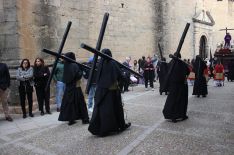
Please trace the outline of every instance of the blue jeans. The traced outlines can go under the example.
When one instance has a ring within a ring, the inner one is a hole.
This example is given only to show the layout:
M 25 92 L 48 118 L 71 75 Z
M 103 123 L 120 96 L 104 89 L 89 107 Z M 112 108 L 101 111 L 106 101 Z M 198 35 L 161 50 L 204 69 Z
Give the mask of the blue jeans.
M 56 100 L 57 108 L 60 108 L 61 106 L 61 104 L 64 92 L 65 88 L 65 84 L 63 82 L 59 81 L 57 81 L 56 86 Z
M 92 108 L 93 104 L 93 102 L 95 94 L 96 89 L 96 85 L 91 85 L 88 96 L 88 108 Z

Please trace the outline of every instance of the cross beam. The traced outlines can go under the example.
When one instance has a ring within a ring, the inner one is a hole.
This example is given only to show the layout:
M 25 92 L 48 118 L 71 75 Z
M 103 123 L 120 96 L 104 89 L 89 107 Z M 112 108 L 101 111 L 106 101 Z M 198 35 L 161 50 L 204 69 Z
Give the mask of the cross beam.
M 66 29 L 61 42 L 60 45 L 59 49 L 57 54 L 60 55 L 61 55 L 62 51 L 68 35 L 72 22 L 70 20 L 67 25 Z M 56 59 L 55 59 L 51 73 L 47 82 L 45 90 L 47 91 L 49 87 L 53 76 L 55 72 L 55 71 L 59 58 L 60 57 L 56 56 Z
M 102 42 L 103 40 L 104 35 L 105 31 L 109 16 L 109 13 L 105 13 L 103 19 L 102 25 L 100 31 L 98 39 L 96 46 L 96 49 L 100 51 Z M 94 70 L 95 70 L 98 57 L 98 55 L 96 54 L 94 54 L 93 61 L 91 69 L 89 73 L 89 76 L 87 81 L 86 90 L 85 89 L 86 94 L 88 94 L 92 83 L 94 79 L 93 80 Z
M 61 58 L 65 60 L 70 62 L 75 63 L 80 67 L 84 69 L 89 70 L 92 68 L 90 67 L 85 65 L 75 61 L 75 60 L 72 59 L 63 55 L 61 55 L 55 52 L 51 51 L 47 49 L 43 49 L 42 52 L 52 55 L 56 57 Z
M 224 29 L 220 29 L 220 31 L 224 31 L 225 29 L 227 35 L 227 30 L 234 30 L 234 29 L 228 29 L 227 27 Z
M 158 44 L 159 51 L 161 59 L 162 60 L 163 59 L 163 55 L 161 47 L 159 43 Z
M 111 57 L 103 53 L 102 53 L 96 49 L 93 48 L 87 45 L 82 43 L 81 46 L 81 48 L 83 48 L 89 51 L 90 52 L 91 52 L 98 55 L 99 56 L 100 56 L 105 59 L 112 60 L 117 63 L 120 67 L 125 69 L 131 73 L 137 76 L 138 77 L 142 78 L 144 77 L 140 74 L 132 70 L 126 66 L 121 63 L 117 61 Z
M 174 56 L 173 54 L 169 54 L 169 57 L 173 59 L 177 60 L 181 62 L 189 67 L 191 67 L 193 66 L 189 64 L 184 61 L 178 57 Z

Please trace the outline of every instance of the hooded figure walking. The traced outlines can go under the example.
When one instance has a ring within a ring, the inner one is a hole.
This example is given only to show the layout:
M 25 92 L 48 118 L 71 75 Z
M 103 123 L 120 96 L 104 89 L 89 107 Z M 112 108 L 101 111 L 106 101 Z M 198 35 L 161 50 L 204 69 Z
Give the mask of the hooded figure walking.
M 82 78 L 82 71 L 77 64 L 67 61 L 65 61 L 64 68 L 63 81 L 66 85 L 63 98 L 62 101 L 59 118 L 57 119 L 60 121 L 69 121 L 68 125 L 73 125 L 75 122 L 75 120 L 81 119 L 83 124 L 88 124 L 89 122 L 89 118 L 87 110 L 86 104 L 83 93 L 81 89 L 81 83 L 80 79 Z M 65 54 L 65 56 L 74 60 L 76 60 L 75 55 L 74 53 L 70 52 L 69 52 Z
M 186 115 L 187 111 L 188 99 L 188 92 L 187 77 L 190 71 L 187 65 L 181 61 L 172 59 L 169 64 L 169 68 L 173 66 L 171 65 L 174 64 L 174 68 L 171 73 L 168 82 L 169 80 L 169 94 L 167 97 L 165 105 L 164 104 L 163 114 L 165 118 L 166 119 L 170 119 L 175 123 L 179 120 L 183 120 L 188 119 L 188 116 Z M 181 58 L 181 57 L 180 53 L 178 57 Z
M 102 58 L 98 66 L 97 79 L 96 83 L 97 85 L 95 97 L 95 103 L 93 112 L 91 120 L 88 129 L 93 135 L 97 135 L 102 137 L 107 135 L 111 133 L 114 133 L 123 131 L 129 127 L 130 127 L 131 123 L 125 123 L 124 116 L 123 105 L 121 97 L 121 92 L 119 88 L 118 87 L 118 82 L 124 78 L 119 67 L 113 60 L 109 60 L 105 59 Z M 102 52 L 103 53 L 112 57 L 112 52 L 108 49 L 103 49 Z
M 204 73 L 205 69 L 207 68 L 206 64 L 199 55 L 197 55 L 195 61 L 193 68 L 195 73 L 195 80 L 193 90 L 193 95 L 197 95 L 197 97 L 200 97 L 201 94 L 205 98 L 208 93 L 206 79 Z

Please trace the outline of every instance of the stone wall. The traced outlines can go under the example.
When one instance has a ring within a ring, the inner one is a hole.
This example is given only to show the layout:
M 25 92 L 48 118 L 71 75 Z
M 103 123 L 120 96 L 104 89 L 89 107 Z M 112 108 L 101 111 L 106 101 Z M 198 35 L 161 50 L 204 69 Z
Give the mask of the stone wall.
M 112 0 L 73 0 L 69 1 L 63 0 L 24 0 L 20 1 L 17 1 L 17 12 L 19 24 L 18 30 L 19 34 L 20 58 L 28 57 L 33 61 L 37 56 L 41 56 L 49 61 L 51 61 L 48 56 L 40 52 L 42 48 L 47 48 L 57 51 L 68 21 L 72 21 L 72 25 L 66 43 L 64 47 L 64 51 L 74 51 L 77 55 L 79 61 L 87 61 L 87 58 L 92 55 L 80 48 L 80 44 L 83 42 L 95 47 L 98 37 L 104 13 L 107 12 L 110 14 L 102 47 L 110 48 L 113 52 L 114 57 L 121 61 L 123 61 L 126 56 L 131 56 L 135 59 L 137 59 L 143 55 L 152 55 L 155 51 L 155 39 L 157 35 L 155 19 L 158 17 L 155 13 L 155 6 L 159 2 L 149 1 L 141 1 L 137 3 L 133 0 L 127 0 L 119 2 Z
M 51 64 L 54 58 L 41 52 L 42 48 L 47 48 L 51 50 L 57 51 L 63 36 L 68 21 L 72 21 L 72 25 L 63 51 L 71 51 L 76 52 L 77 60 L 82 62 L 87 60 L 92 54 L 79 47 L 82 42 L 95 47 L 98 37 L 104 13 L 108 12 L 110 15 L 103 42 L 102 48 L 110 48 L 113 53 L 113 57 L 120 61 L 124 61 L 126 56 L 131 56 L 132 60 L 137 59 L 144 55 L 151 56 L 158 53 L 158 49 L 157 44 L 160 43 L 165 56 L 176 51 L 182 33 L 187 22 L 191 23 L 190 28 L 181 51 L 183 58 L 192 58 L 198 53 L 200 37 L 205 34 L 208 40 L 207 49 L 212 49 L 213 53 L 217 44 L 223 41 L 225 31 L 219 31 L 219 29 L 227 27 L 232 29 L 234 24 L 234 2 L 229 0 L 218 1 L 214 0 L 181 0 L 177 1 L 165 0 L 143 0 L 139 1 L 133 0 L 123 0 L 119 1 L 115 0 L 0 0 L 0 61 L 5 62 L 10 66 L 18 66 L 21 58 L 29 58 L 32 65 L 36 57 L 41 57 L 45 59 L 46 64 Z M 203 10 L 209 11 L 215 21 L 215 25 L 209 27 L 200 25 L 192 21 L 193 17 Z M 17 91 L 16 83 L 12 89 L 15 95 Z M 10 75 L 15 76 L 15 69 L 12 69 Z M 17 96 L 14 95 L 13 101 L 17 103 Z M 234 32 L 230 31 L 233 37 Z
M 19 47 L 19 43 L 18 24 L 17 15 L 16 4 L 16 0 L 0 0 L 0 61 L 3 62 L 7 62 L 8 65 L 15 65 L 16 63 L 16 61 L 19 56 L 19 50 L 18 52 Z
M 198 0 L 182 0 L 178 1 L 160 0 L 149 0 L 145 1 L 125 0 L 120 1 L 110 0 L 19 0 L 0 0 L 0 27 L 1 31 L 0 33 L 1 61 L 5 61 L 10 65 L 15 65 L 19 64 L 20 59 L 27 57 L 32 62 L 39 56 L 45 58 L 47 63 L 51 63 L 53 58 L 41 52 L 41 49 L 48 48 L 55 51 L 58 50 L 62 37 L 68 21 L 72 21 L 72 26 L 66 43 L 64 47 L 64 51 L 74 51 L 77 55 L 79 61 L 86 61 L 91 54 L 80 48 L 80 44 L 83 42 L 95 47 L 99 33 L 103 16 L 105 12 L 109 12 L 110 15 L 102 47 L 109 47 L 113 52 L 114 57 L 122 62 L 126 56 L 132 56 L 135 60 L 143 55 L 148 56 L 158 52 L 157 43 L 161 44 L 165 55 L 175 52 L 180 38 L 184 28 L 187 22 L 191 23 L 190 28 L 185 40 L 182 50 L 182 54 L 186 57 L 193 57 L 197 52 L 197 39 L 201 34 L 206 33 L 202 29 L 197 32 L 194 29 L 195 25 L 192 20 L 195 15 L 202 10 L 209 11 L 216 22 L 207 36 L 210 49 L 215 49 L 217 44 L 223 41 L 224 33 L 218 29 L 234 26 L 233 15 L 234 6 L 233 1 L 227 0 L 220 1 Z M 193 37 L 196 33 L 198 37 Z

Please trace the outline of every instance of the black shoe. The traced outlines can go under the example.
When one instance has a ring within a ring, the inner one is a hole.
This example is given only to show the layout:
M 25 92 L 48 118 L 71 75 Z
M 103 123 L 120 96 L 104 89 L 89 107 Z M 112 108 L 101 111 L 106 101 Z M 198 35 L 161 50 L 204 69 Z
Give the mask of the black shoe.
M 160 95 L 162 95 L 162 92 L 160 92 Z
M 10 122 L 14 121 L 13 120 L 10 116 L 6 116 L 5 119 Z
M 178 121 L 176 119 L 172 119 L 172 122 L 175 123 Z
M 29 113 L 30 118 L 31 117 L 33 117 L 35 116 L 31 113 Z
M 126 129 L 130 127 L 131 125 L 130 121 L 129 123 L 126 123 L 124 128 Z
M 44 114 L 44 112 L 42 110 L 40 115 L 43 116 Z
M 131 125 L 130 121 L 129 123 L 127 123 L 123 126 L 125 127 L 120 128 L 120 132 L 122 132 L 131 126 Z
M 206 97 L 206 95 L 202 95 L 202 97 Z
M 82 124 L 89 124 L 89 120 L 82 120 Z
M 73 119 L 71 122 L 70 120 L 68 124 L 69 126 L 75 124 L 76 123 Z
M 27 116 L 26 114 L 23 114 L 23 115 L 24 120 Z
M 46 113 L 51 115 L 52 113 L 49 111 L 46 112 Z
M 188 119 L 188 116 L 187 115 L 183 117 L 182 120 L 184 120 Z
M 198 99 L 200 96 L 201 95 L 197 95 Z

